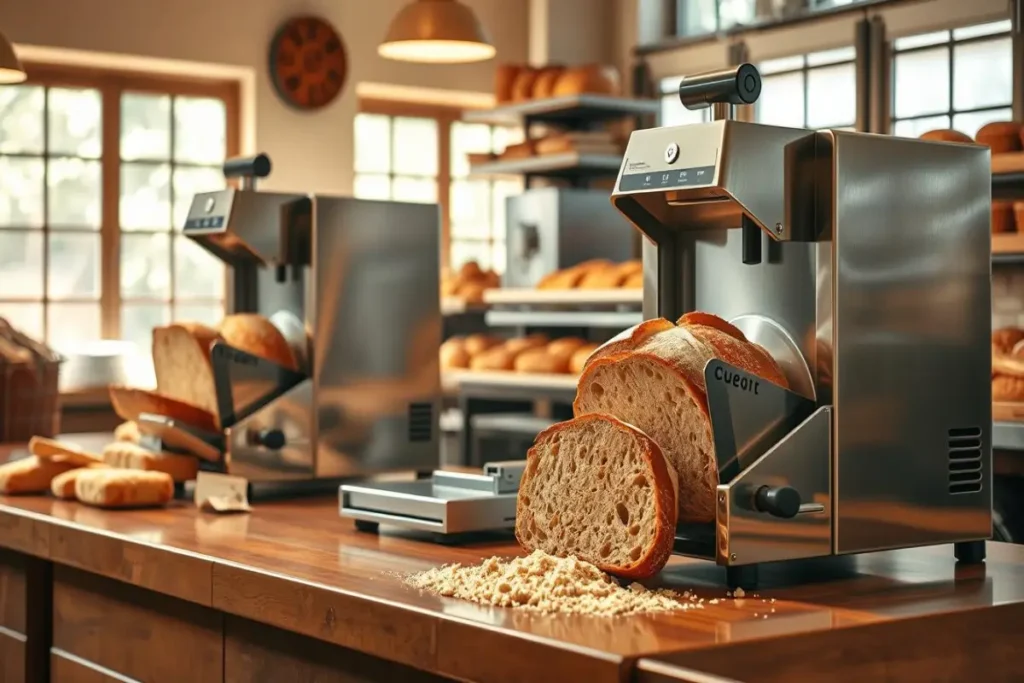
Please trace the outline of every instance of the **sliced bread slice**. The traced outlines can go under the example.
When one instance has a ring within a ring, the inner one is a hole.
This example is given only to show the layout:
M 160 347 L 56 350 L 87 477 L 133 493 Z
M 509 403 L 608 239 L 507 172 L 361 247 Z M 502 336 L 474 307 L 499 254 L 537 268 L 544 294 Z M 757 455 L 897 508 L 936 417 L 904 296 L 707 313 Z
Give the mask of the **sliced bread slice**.
M 561 556 L 573 555 L 615 575 L 637 579 L 652 576 L 662 569 L 671 554 L 677 513 L 677 485 L 675 473 L 657 444 L 643 432 L 611 416 L 592 414 L 556 424 L 540 433 L 529 452 L 517 500 L 516 535 L 521 545 L 529 551 L 538 550 Z
M 210 346 L 221 337 L 215 330 L 197 323 L 178 323 L 153 329 L 152 352 L 158 392 L 164 396 L 201 408 L 215 416 L 219 415 L 210 356 Z

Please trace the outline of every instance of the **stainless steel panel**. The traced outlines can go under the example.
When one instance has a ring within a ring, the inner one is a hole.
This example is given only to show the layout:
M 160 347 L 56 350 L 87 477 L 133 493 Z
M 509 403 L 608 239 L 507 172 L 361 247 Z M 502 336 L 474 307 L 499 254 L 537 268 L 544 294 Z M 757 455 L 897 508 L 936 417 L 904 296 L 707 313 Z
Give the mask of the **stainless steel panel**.
M 989 537 L 991 529 L 991 407 L 990 160 L 987 148 L 837 132 L 835 136 L 834 352 L 836 552 L 846 553 Z M 979 429 L 984 453 L 982 491 L 950 495 L 949 429 Z
M 739 565 L 830 555 L 832 548 L 832 506 L 830 445 L 832 408 L 821 407 L 733 481 L 718 487 L 717 540 L 718 564 Z M 803 504 L 800 513 L 790 519 L 781 518 L 756 510 L 752 503 L 756 491 L 763 486 L 789 486 L 799 491 Z
M 315 415 L 313 404 L 313 380 L 305 381 L 226 430 L 227 466 L 229 472 L 255 482 L 312 479 L 316 474 L 317 457 L 324 458 L 326 454 L 316 452 L 313 435 L 315 426 L 311 418 Z M 279 449 L 268 448 L 261 443 L 260 435 L 270 430 L 278 430 L 282 433 L 284 445 Z M 358 463 L 348 463 L 352 474 L 358 471 Z
M 517 494 L 513 493 L 493 494 L 457 486 L 444 486 L 430 480 L 396 482 L 378 482 L 370 484 L 347 484 L 340 486 L 340 516 L 385 524 L 449 534 L 504 529 L 514 526 Z

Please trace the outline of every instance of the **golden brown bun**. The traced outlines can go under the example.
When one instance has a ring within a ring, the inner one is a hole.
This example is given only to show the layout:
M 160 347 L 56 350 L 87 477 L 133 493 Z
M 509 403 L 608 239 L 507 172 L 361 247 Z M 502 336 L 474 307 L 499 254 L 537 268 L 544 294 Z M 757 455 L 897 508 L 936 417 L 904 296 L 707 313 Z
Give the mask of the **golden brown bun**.
M 565 70 L 565 66 L 552 65 L 543 68 L 534 81 L 532 85 L 532 98 L 537 99 L 543 99 L 552 97 L 557 80 Z
M 534 334 L 526 337 L 517 338 L 506 341 L 501 348 L 513 354 L 517 354 L 529 349 L 546 346 L 549 340 L 546 335 L 540 334 Z
M 217 416 L 218 408 L 210 358 L 210 348 L 213 342 L 220 339 L 219 334 L 211 328 L 195 323 L 178 323 L 153 329 L 153 348 L 152 352 L 158 392 L 162 396 L 195 406 Z
M 603 259 L 594 259 L 583 262 L 571 267 L 553 272 L 541 278 L 537 285 L 537 289 L 548 290 L 554 290 L 573 289 L 578 287 L 583 279 L 593 272 L 614 266 L 610 261 Z
M 214 414 L 204 409 L 151 391 L 111 385 L 108 389 L 114 411 L 121 419 L 137 422 L 142 414 L 147 413 L 167 417 L 204 431 L 215 432 L 219 429 L 218 422 Z
M 502 340 L 487 334 L 474 334 L 465 337 L 465 350 L 470 356 L 474 356 L 502 343 Z
M 554 97 L 582 94 L 592 94 L 615 95 L 620 94 L 620 77 L 618 71 L 614 66 L 593 64 L 584 66 L 567 68 L 557 79 L 553 92 Z
M 578 284 L 578 289 L 612 289 L 622 287 L 626 280 L 637 272 L 634 262 L 627 262 L 622 264 L 594 268 L 588 271 Z
M 460 280 L 474 280 L 483 276 L 483 271 L 480 266 L 476 261 L 471 260 L 464 263 L 460 268 L 457 277 Z
M 642 289 L 643 285 L 643 273 L 642 270 L 629 275 L 622 284 L 622 288 L 629 289 Z
M 600 345 L 593 343 L 587 343 L 574 351 L 569 361 L 569 371 L 573 374 L 581 374 L 590 356 L 598 349 Z
M 479 303 L 483 301 L 483 293 L 487 288 L 482 282 L 476 281 L 471 281 L 460 285 L 456 290 L 455 295 L 461 299 L 469 303 Z
M 1001 354 L 1010 354 L 1017 343 L 1024 340 L 1024 330 L 1012 327 L 996 329 L 992 334 L 992 342 L 993 348 L 998 349 Z
M 539 74 L 539 70 L 531 67 L 524 67 L 519 70 L 513 83 L 511 96 L 513 101 L 524 101 L 530 99 L 533 89 L 533 85 Z
M 44 493 L 48 490 L 53 479 L 61 474 L 77 467 L 69 462 L 42 459 L 36 456 L 30 456 L 25 458 L 0 465 L 0 494 L 8 495 Z
M 81 467 L 68 471 L 56 476 L 52 481 L 50 488 L 52 495 L 60 499 L 71 500 L 75 499 L 75 487 L 79 474 L 89 469 L 104 468 L 108 466 L 103 463 L 95 463 L 85 467 Z
M 514 363 L 514 369 L 519 372 L 530 373 L 552 373 L 559 374 L 568 372 L 568 356 L 553 354 L 545 348 L 541 347 L 526 350 L 516 356 Z
M 469 367 L 470 356 L 465 347 L 465 340 L 460 337 L 453 337 L 442 343 L 440 347 L 440 363 L 442 368 L 447 369 L 456 369 Z
M 141 436 L 137 423 L 133 421 L 126 421 L 114 429 L 114 437 L 116 441 L 122 441 L 134 443 L 139 443 Z
M 514 367 L 514 362 L 516 354 L 505 349 L 503 345 L 488 350 L 478 355 L 472 357 L 470 361 L 470 368 L 473 370 L 485 370 L 489 371 L 498 370 L 512 370 Z
M 1020 151 L 1022 143 L 1021 136 L 1022 128 L 1021 124 L 1014 122 L 995 122 L 984 125 L 977 133 L 975 139 L 979 143 L 990 147 L 993 154 Z
M 498 104 L 512 102 L 513 89 L 514 83 L 521 67 L 510 64 L 502 64 L 497 67 L 495 75 L 495 97 Z
M 244 313 L 226 316 L 220 326 L 220 334 L 229 345 L 263 359 L 268 360 L 289 370 L 298 371 L 298 364 L 293 350 L 280 330 L 266 318 L 257 314 Z
M 1013 202 L 993 202 L 991 208 L 991 230 L 993 234 L 1008 233 L 1016 230 L 1015 207 Z
M 173 498 L 174 483 L 171 477 L 164 472 L 110 468 L 88 469 L 80 473 L 76 480 L 75 495 L 79 502 L 94 506 L 116 508 L 149 507 L 166 505 Z
M 175 481 L 183 482 L 195 479 L 198 471 L 198 460 L 192 456 L 169 453 L 154 453 L 134 444 L 122 442 L 114 442 L 105 447 L 103 451 L 104 462 L 111 467 L 135 470 L 143 470 L 161 472 L 165 473 Z
M 940 129 L 926 132 L 918 138 L 924 140 L 954 142 L 965 143 L 972 143 L 975 141 L 968 136 L 958 131 L 947 129 Z
M 546 348 L 548 352 L 557 356 L 564 356 L 569 357 L 579 348 L 587 344 L 586 340 L 578 337 L 563 337 L 555 340 L 549 343 Z
M 1024 202 L 1016 202 L 1013 204 L 1014 218 L 1014 229 L 1019 232 L 1024 232 Z
M 1002 402 L 1015 402 L 1024 401 L 1024 378 L 1014 376 L 998 375 L 992 379 L 992 400 Z
M 507 145 L 505 149 L 500 156 L 501 159 L 519 159 L 532 157 L 536 153 L 534 140 L 527 140 L 519 143 Z

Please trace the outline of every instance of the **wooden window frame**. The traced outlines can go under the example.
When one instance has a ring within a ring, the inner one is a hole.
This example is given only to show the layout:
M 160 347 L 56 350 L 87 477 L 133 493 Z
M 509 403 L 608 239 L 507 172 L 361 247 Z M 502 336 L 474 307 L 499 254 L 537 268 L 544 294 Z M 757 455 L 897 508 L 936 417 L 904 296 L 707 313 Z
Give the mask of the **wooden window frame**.
M 224 102 L 226 122 L 226 158 L 237 155 L 240 147 L 240 89 L 238 81 L 105 69 L 28 62 L 24 66 L 29 78 L 22 85 L 63 88 L 86 88 L 100 91 L 101 100 L 101 164 L 100 279 L 100 332 L 102 338 L 117 338 L 121 336 L 120 230 L 120 183 L 121 165 L 120 142 L 120 97 L 123 92 L 140 92 L 176 96 L 217 98 Z M 44 308 L 43 330 L 49 336 L 47 314 L 48 298 L 37 300 Z M 172 252 L 169 256 L 171 272 L 171 302 L 175 301 L 173 257 Z M 44 262 L 48 257 L 49 226 L 44 226 Z

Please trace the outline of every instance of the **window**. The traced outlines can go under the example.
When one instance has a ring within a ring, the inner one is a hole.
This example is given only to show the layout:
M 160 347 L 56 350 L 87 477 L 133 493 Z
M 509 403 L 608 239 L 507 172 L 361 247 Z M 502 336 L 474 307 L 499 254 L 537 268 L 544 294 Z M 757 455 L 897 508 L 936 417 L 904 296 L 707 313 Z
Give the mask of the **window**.
M 952 128 L 973 137 L 981 126 L 993 121 L 1012 119 L 1013 75 L 1012 43 L 1010 35 L 1011 21 L 1003 21 L 899 38 L 893 42 L 893 76 L 892 131 L 895 135 L 914 137 L 934 129 Z
M 856 121 L 856 103 L 855 48 L 849 47 L 764 61 L 758 67 L 762 75 L 762 91 L 755 107 L 755 122 L 772 125 L 812 129 L 835 128 L 852 128 Z
M 0 88 L 0 314 L 28 333 L 65 349 L 90 338 L 123 338 L 147 345 L 152 327 L 175 318 L 213 322 L 223 314 L 224 266 L 179 233 L 193 193 L 224 187 L 220 166 L 233 141 L 234 87 L 107 73 L 76 73 L 29 66 L 30 82 Z
M 470 177 L 468 155 L 503 151 L 506 145 L 521 139 L 519 129 L 460 122 L 461 111 L 368 100 L 355 120 L 355 173 L 353 195 L 360 198 L 439 203 L 442 211 L 442 263 L 457 268 L 468 260 L 475 260 L 484 268 L 492 268 L 501 274 L 505 265 L 505 198 L 522 191 L 521 179 Z
M 738 25 L 753 23 L 756 17 L 756 0 L 677 0 L 676 21 L 677 34 L 684 37 L 710 34 L 726 30 Z

